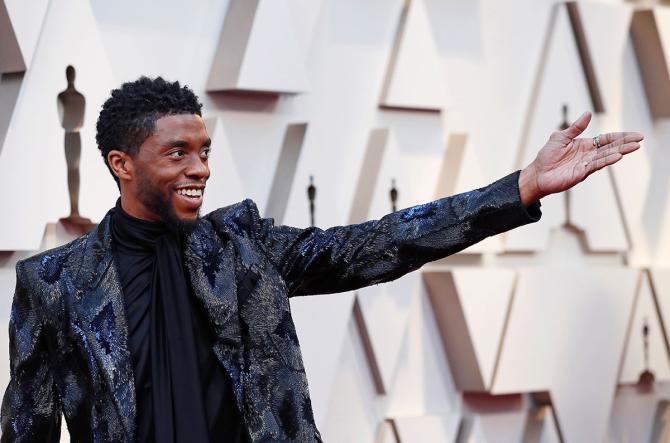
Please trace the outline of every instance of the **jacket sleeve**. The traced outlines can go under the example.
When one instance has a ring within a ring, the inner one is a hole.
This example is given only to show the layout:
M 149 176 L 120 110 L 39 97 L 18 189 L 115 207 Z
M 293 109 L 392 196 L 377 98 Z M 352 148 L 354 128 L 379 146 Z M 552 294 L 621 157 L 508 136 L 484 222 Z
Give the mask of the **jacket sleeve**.
M 54 382 L 49 366 L 49 360 L 46 343 L 46 334 L 42 315 L 23 271 L 22 262 L 16 266 L 17 282 L 10 315 L 9 330 L 10 380 L 3 399 L 1 413 L 2 442 L 57 442 L 60 438 L 61 413 L 54 387 Z
M 388 214 L 381 219 L 354 225 L 334 227 L 326 230 L 315 228 L 300 229 L 286 226 L 274 226 L 273 219 L 259 219 L 257 236 L 274 265 L 282 275 L 287 285 L 290 296 L 342 292 L 395 279 L 430 262 L 455 253 L 490 236 L 539 220 L 541 214 L 539 201 L 527 208 L 522 205 L 519 193 L 517 171 L 485 187 Z

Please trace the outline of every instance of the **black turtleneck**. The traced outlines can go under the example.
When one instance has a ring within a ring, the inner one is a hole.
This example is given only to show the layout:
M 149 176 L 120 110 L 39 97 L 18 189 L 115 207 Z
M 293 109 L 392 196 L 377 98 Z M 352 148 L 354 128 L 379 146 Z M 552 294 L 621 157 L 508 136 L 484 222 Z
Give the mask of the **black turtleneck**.
M 128 329 L 128 340 L 133 363 L 137 408 L 136 441 L 168 443 L 221 441 L 230 442 L 244 442 L 248 441 L 228 377 L 212 350 L 213 336 L 202 308 L 191 295 L 184 273 L 180 236 L 165 224 L 141 220 L 130 216 L 123 211 L 119 201 L 112 217 L 111 229 L 115 255 L 123 290 Z

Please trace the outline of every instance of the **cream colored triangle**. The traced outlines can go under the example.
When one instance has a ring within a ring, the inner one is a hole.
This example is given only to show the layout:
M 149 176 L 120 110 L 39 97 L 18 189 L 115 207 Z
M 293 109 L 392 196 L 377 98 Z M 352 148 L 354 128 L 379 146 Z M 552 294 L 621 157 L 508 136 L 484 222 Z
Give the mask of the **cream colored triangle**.
M 570 206 L 571 222 L 584 231 L 588 249 L 590 252 L 626 251 L 629 246 L 624 228 L 623 220 L 619 211 L 610 171 L 606 170 L 601 170 L 589 177 L 570 193 Z
M 409 314 L 408 324 L 399 355 L 397 373 L 387 394 L 388 402 L 386 409 L 387 416 L 393 417 L 417 415 L 423 414 L 427 411 L 456 411 L 459 394 L 453 380 L 448 360 L 436 338 L 439 333 L 436 326 L 433 309 L 425 293 L 421 293 L 417 296 L 413 296 Z
M 480 270 L 468 269 L 458 269 L 453 271 L 453 276 L 459 299 L 468 329 L 464 332 L 469 334 L 472 343 L 483 382 L 487 390 L 492 388 L 493 379 L 507 320 L 507 316 L 512 303 L 515 280 L 515 272 L 511 270 L 499 269 Z
M 566 212 L 566 199 L 568 199 L 570 222 L 584 230 L 587 246 L 590 251 L 625 251 L 628 247 L 623 222 L 617 205 L 615 191 L 607 172 L 599 171 L 567 193 L 551 195 L 542 199 L 543 218 L 541 223 L 530 224 L 506 233 L 505 249 L 509 251 L 538 251 L 546 248 L 551 230 L 562 225 L 568 220 Z M 568 120 L 573 122 L 583 111 L 592 109 L 591 98 L 566 8 L 561 7 L 556 9 L 556 19 L 550 41 L 546 49 L 547 53 L 532 111 L 528 117 L 529 129 L 522 162 L 523 166 L 529 164 L 545 144 L 550 134 L 558 128 L 562 122 L 561 108 L 568 105 Z M 601 132 L 598 119 L 594 119 L 582 137 L 590 137 Z
M 354 194 L 348 219 L 348 224 L 362 223 L 369 219 L 373 200 L 378 196 L 377 189 L 379 185 L 381 169 L 386 162 L 386 156 L 387 146 L 390 144 L 391 132 L 388 128 L 378 128 L 370 131 L 365 151 L 358 175 Z M 386 210 L 381 216 L 391 211 Z
M 317 426 L 323 424 L 327 417 L 328 406 L 330 402 L 343 345 L 347 337 L 349 323 L 352 317 L 354 294 L 350 292 L 330 295 L 322 295 L 318 297 L 299 297 L 291 299 L 291 310 L 300 344 L 309 386 L 314 414 Z
M 363 441 L 372 442 L 379 436 L 378 428 L 384 417 L 383 408 L 379 397 L 370 378 L 367 366 L 365 362 L 365 353 L 354 321 L 350 321 L 347 326 L 347 333 L 339 356 L 336 374 L 332 384 L 332 393 L 327 409 L 325 423 L 321 424 L 317 421 L 324 441 L 341 442 Z
M 622 109 L 622 89 L 620 85 L 624 82 L 622 69 L 624 49 L 629 37 L 628 33 L 632 16 L 632 5 L 585 1 L 576 3 L 582 28 L 586 37 L 585 43 L 590 56 L 587 62 L 591 64 L 595 73 L 595 82 L 605 108 L 605 114 L 597 116 L 597 123 L 603 132 L 621 131 L 620 125 Z M 570 221 L 584 230 L 588 246 L 591 251 L 626 251 L 629 247 L 624 222 L 618 206 L 616 191 L 611 173 L 608 169 L 592 175 L 570 195 Z M 607 28 L 608 32 L 604 34 L 601 30 Z
M 294 93 L 303 92 L 308 89 L 308 80 L 302 46 L 298 44 L 295 26 L 286 0 L 233 0 L 230 4 L 208 82 L 208 90 L 235 90 L 274 93 Z
M 448 136 L 447 147 L 443 159 L 435 195 L 436 199 L 474 190 L 488 184 L 484 176 L 478 156 L 469 140 L 469 135 L 462 133 L 453 133 Z M 465 249 L 462 253 L 500 252 L 502 248 L 502 241 L 501 236 L 494 236 L 485 239 Z
M 385 107 L 406 108 L 438 111 L 445 107 L 447 102 L 446 83 L 442 61 L 436 47 L 424 0 L 410 0 L 406 5 L 401 17 L 399 27 L 387 72 L 381 99 L 380 105 Z
M 600 1 L 578 1 L 577 5 L 591 60 L 605 108 L 605 113 L 620 112 L 620 94 L 622 77 L 621 60 L 626 44 L 629 40 L 629 32 L 633 9 L 633 5 L 620 3 L 607 3 Z M 602 31 L 607 28 L 607 32 Z
M 14 189 L 20 182 L 22 199 L 11 193 L 3 193 L 0 205 L 12 208 L 11 214 L 5 217 L 0 239 L 0 250 L 36 250 L 40 244 L 45 225 L 69 214 L 69 200 L 67 188 L 67 169 L 64 151 L 64 134 L 57 111 L 56 97 L 67 85 L 64 71 L 69 64 L 76 68 L 75 87 L 86 97 L 86 115 L 81 133 L 82 147 L 80 166 L 81 181 L 79 205 L 81 215 L 98 222 L 116 200 L 119 192 L 99 153 L 95 139 L 95 124 L 99 110 L 110 91 L 116 84 L 104 50 L 90 4 L 87 0 L 51 0 L 31 65 L 25 75 L 0 157 L 0 185 L 5 189 Z M 36 179 L 27 180 L 24 167 L 31 167 L 30 175 Z
M 401 209 L 408 206 L 402 202 L 406 202 L 408 189 L 407 188 L 408 184 L 404 181 L 403 166 L 402 159 L 395 134 L 392 129 L 388 129 L 384 151 L 374 185 L 374 189 L 365 220 L 379 219 L 392 211 L 392 205 L 390 195 L 390 191 L 394 182 L 398 192 L 397 209 Z
M 421 284 L 421 279 L 419 273 L 411 273 L 387 284 L 372 286 L 360 289 L 358 293 L 359 302 L 374 353 L 375 363 L 379 370 L 383 388 L 386 392 L 392 386 L 399 362 L 398 361 L 404 336 L 406 332 L 411 303 Z
M 605 267 L 592 267 L 588 269 L 566 263 L 558 267 L 521 269 L 513 306 L 509 317 L 492 393 L 496 394 L 549 391 L 565 441 L 603 441 L 606 435 L 608 419 L 613 399 L 627 326 L 630 320 L 639 271 L 633 269 Z
M 242 201 L 245 197 L 244 190 L 237 165 L 235 159 L 232 154 L 230 145 L 226 135 L 224 126 L 220 123 L 218 117 L 205 117 L 205 124 L 212 142 L 212 149 L 209 161 L 210 177 L 207 183 L 204 200 L 202 208 L 202 213 L 207 213 L 219 208 Z

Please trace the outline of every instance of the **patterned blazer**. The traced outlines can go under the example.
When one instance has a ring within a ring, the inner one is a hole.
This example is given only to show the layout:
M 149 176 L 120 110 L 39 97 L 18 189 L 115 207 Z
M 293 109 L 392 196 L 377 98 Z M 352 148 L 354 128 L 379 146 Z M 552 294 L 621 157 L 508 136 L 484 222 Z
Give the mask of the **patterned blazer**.
M 392 280 L 433 260 L 452 254 L 489 236 L 534 221 L 540 218 L 539 202 L 527 209 L 520 204 L 518 171 L 486 187 L 396 212 L 375 221 L 327 229 L 274 226 L 272 219 L 261 218 L 255 204 L 249 200 L 217 210 L 202 218 L 185 242 L 183 253 L 187 275 L 197 302 L 203 304 L 217 338 L 212 350 L 230 377 L 237 402 L 253 442 L 320 442 L 321 438 L 314 421 L 300 349 L 289 306 L 290 296 L 341 292 Z M 64 415 L 73 442 L 131 442 L 134 438 L 136 409 L 131 357 L 127 340 L 128 333 L 118 272 L 113 258 L 109 228 L 111 210 L 96 229 L 71 243 L 17 263 L 17 281 L 9 325 L 11 378 L 2 403 L 2 441 L 59 441 L 61 415 Z

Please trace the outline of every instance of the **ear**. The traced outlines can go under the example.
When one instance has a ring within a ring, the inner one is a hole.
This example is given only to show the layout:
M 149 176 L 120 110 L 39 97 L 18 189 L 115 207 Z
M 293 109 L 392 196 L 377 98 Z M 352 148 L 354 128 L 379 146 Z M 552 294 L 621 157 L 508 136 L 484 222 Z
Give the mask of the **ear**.
M 133 164 L 132 157 L 128 154 L 119 150 L 110 150 L 107 155 L 107 161 L 114 174 L 121 180 L 131 180 L 133 176 Z

